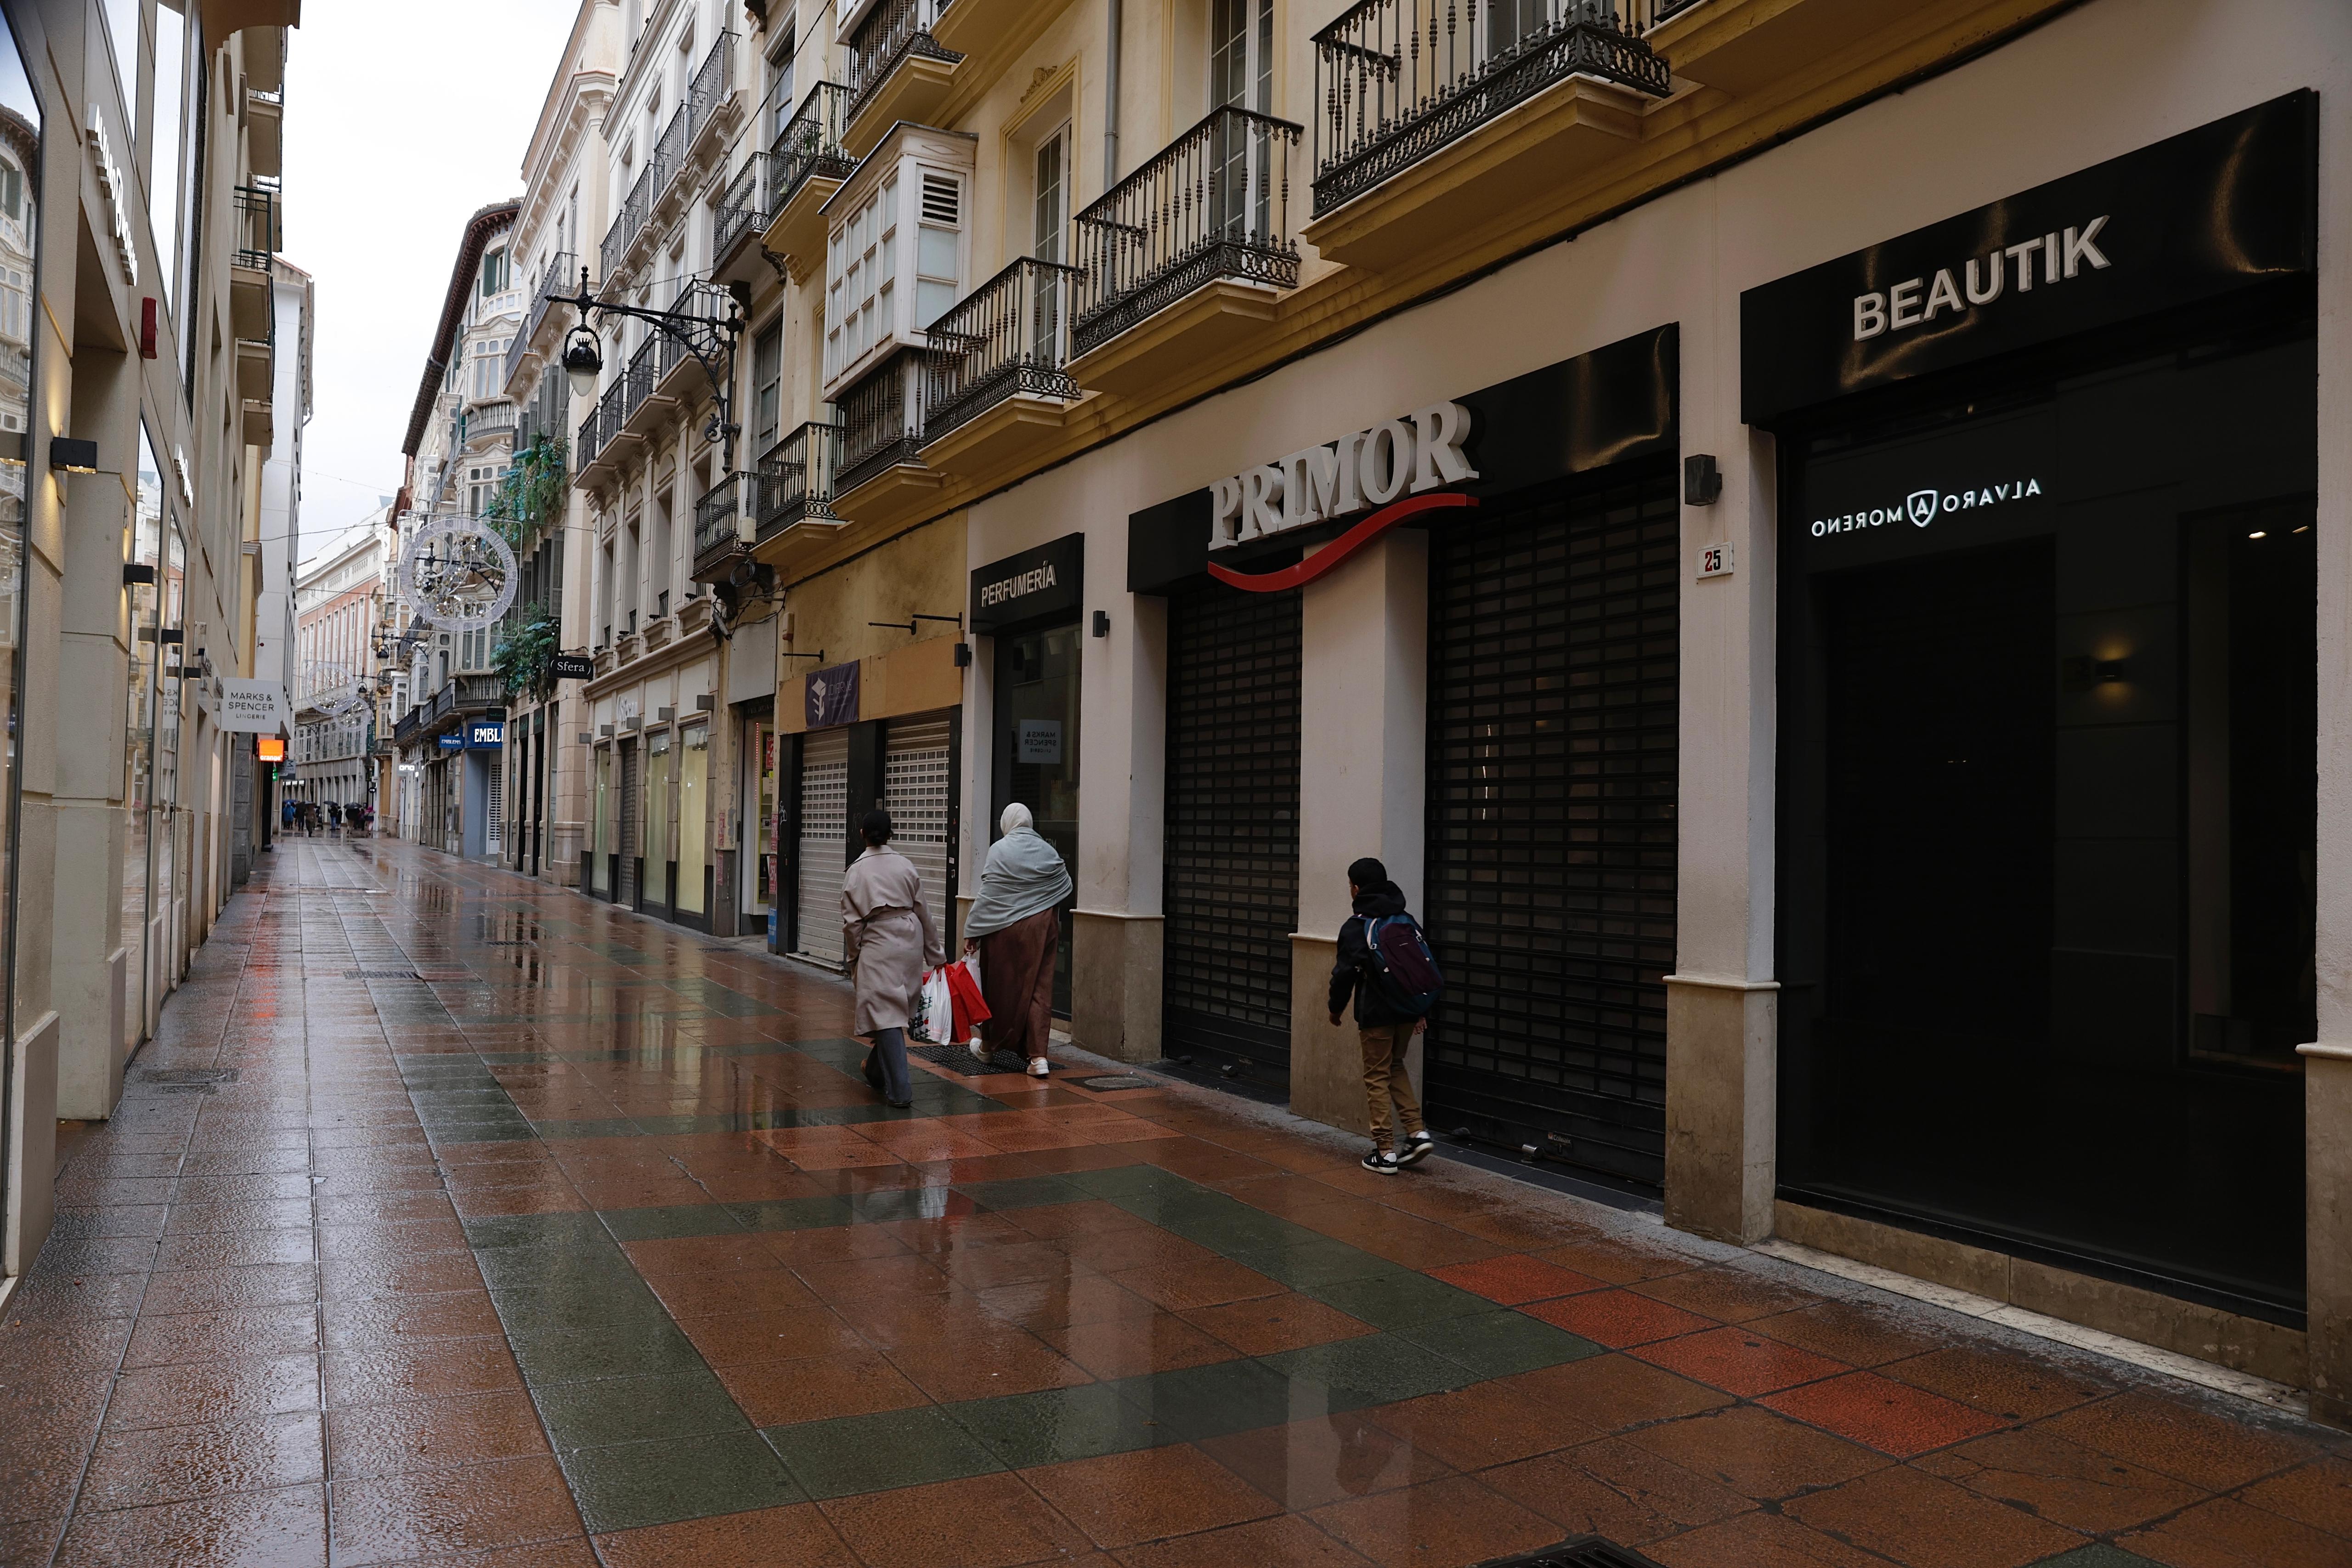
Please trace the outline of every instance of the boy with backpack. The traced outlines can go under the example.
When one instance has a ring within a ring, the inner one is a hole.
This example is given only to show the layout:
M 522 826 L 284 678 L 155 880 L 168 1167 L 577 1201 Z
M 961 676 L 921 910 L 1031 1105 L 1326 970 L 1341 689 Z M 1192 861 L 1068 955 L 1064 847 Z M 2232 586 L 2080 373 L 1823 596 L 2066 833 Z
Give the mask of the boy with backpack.
M 1406 910 L 1406 900 L 1378 858 L 1366 857 L 1352 862 L 1348 871 L 1354 916 L 1341 928 L 1329 992 L 1328 1018 L 1336 1027 L 1351 996 L 1363 1058 L 1363 1071 L 1374 1150 L 1361 1163 L 1366 1170 L 1390 1175 L 1427 1157 L 1434 1148 L 1404 1065 L 1407 1048 L 1442 994 L 1443 980 L 1421 929 Z

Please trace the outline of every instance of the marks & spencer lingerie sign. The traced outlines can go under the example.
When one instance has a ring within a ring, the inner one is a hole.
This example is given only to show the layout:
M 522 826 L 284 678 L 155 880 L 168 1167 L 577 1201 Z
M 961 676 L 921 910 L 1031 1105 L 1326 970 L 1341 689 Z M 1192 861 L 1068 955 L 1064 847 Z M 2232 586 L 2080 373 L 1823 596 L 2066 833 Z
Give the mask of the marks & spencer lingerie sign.
M 2274 279 L 2309 275 L 2315 267 L 2316 96 L 2298 91 L 2002 200 L 1742 293 L 1742 418 L 1750 423 L 1939 370 L 2209 300 Z

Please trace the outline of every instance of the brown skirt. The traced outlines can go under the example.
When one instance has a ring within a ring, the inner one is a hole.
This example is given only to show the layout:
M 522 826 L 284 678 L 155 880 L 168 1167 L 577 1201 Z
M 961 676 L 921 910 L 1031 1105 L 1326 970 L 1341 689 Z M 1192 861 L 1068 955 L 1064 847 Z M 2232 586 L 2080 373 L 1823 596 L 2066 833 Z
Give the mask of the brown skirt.
M 1050 908 L 980 939 L 981 971 L 984 997 L 991 1013 L 986 1037 L 990 1046 L 1032 1058 L 1045 1057 L 1050 1038 L 1055 964 L 1059 935 L 1058 911 Z

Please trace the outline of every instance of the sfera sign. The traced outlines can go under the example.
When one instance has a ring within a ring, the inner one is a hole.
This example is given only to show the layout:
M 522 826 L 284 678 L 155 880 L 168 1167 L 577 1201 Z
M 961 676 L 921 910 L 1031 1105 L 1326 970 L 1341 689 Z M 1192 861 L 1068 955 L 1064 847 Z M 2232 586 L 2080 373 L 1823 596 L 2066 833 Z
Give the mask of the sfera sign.
M 1465 483 L 1480 478 L 1462 450 L 1473 426 L 1469 410 L 1459 402 L 1445 402 L 1213 482 L 1210 551 L 1225 549 L 1268 535 L 1386 505 L 1402 497 Z
M 2259 288 L 2305 283 L 2316 268 L 2317 95 L 2301 90 L 1909 233 L 1742 292 L 1742 419 L 1755 426 L 1864 391 Z

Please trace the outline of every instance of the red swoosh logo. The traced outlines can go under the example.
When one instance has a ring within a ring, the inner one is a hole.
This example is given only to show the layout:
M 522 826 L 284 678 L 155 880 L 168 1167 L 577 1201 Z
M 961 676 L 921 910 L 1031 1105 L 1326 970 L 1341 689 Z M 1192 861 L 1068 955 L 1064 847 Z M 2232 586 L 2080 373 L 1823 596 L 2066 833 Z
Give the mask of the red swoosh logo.
M 1443 508 L 1476 507 L 1478 499 L 1454 491 L 1420 495 L 1389 505 L 1363 519 L 1318 552 L 1285 569 L 1259 574 L 1242 574 L 1212 563 L 1205 568 L 1216 581 L 1249 592 L 1275 592 L 1298 587 L 1329 572 L 1393 526 L 1420 512 Z

